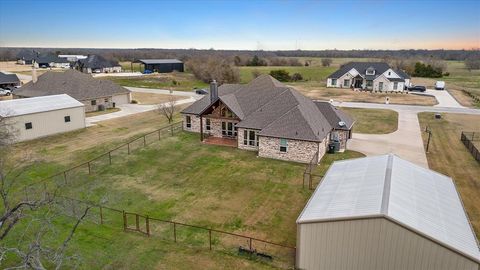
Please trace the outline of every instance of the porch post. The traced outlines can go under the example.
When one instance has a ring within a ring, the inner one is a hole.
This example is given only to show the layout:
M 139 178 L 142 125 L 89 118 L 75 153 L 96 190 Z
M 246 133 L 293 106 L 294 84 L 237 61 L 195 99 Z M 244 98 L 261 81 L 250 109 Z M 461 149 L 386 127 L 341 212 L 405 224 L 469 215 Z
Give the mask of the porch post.
M 203 141 L 203 118 L 204 117 L 200 116 L 200 137 L 202 143 Z

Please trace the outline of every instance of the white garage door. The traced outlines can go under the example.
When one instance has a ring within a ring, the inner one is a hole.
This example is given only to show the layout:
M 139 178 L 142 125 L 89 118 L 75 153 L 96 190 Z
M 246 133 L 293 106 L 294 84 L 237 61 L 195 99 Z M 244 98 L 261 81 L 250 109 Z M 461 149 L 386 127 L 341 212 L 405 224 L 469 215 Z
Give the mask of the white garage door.
M 125 104 L 131 103 L 130 102 L 129 94 L 122 94 L 120 95 L 116 95 L 112 97 L 112 101 L 116 103 L 116 105 Z

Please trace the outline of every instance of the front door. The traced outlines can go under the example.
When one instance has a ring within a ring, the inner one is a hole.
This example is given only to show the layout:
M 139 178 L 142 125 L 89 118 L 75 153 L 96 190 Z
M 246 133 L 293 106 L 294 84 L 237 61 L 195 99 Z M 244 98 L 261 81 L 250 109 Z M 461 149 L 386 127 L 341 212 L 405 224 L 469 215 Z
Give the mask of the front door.
M 227 137 L 235 137 L 237 136 L 236 127 L 236 123 L 230 122 L 223 122 L 222 120 L 222 136 Z
M 361 88 L 362 86 L 362 80 L 360 79 L 356 79 L 355 82 L 354 87 L 357 88 Z

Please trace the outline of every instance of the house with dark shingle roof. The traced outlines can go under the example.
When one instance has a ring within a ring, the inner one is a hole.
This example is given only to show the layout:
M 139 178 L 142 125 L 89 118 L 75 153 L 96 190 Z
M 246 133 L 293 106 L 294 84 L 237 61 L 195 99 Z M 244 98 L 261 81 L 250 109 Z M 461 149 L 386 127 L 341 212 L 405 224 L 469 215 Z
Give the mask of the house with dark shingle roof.
M 59 72 L 49 71 L 38 77 L 36 82 L 33 80 L 14 92 L 15 97 L 25 98 L 52 95 L 66 94 L 85 104 L 85 112 L 97 111 L 102 104 L 106 108 L 112 108 L 118 105 L 130 103 L 131 99 L 130 90 L 118 85 L 111 81 L 96 79 L 89 75 L 71 69 L 64 72 Z
M 21 84 L 21 83 L 17 75 L 15 74 L 8 74 L 1 72 L 0 73 L 0 88 L 9 89 L 13 87 L 20 86 Z
M 46 54 L 42 54 L 38 55 L 34 61 L 38 64 L 38 67 L 43 68 L 70 68 L 70 64 L 66 59 L 58 57 L 56 54 L 52 53 L 44 53 Z
M 410 87 L 410 76 L 401 70 L 395 70 L 386 63 L 382 62 L 349 62 L 329 76 L 327 78 L 327 87 L 350 88 L 378 91 L 404 91 L 405 87 Z
M 38 52 L 32 49 L 23 49 L 16 55 L 17 63 L 17 64 L 26 65 L 30 65 L 34 63 L 34 62 L 37 58 L 39 54 Z
M 326 102 L 315 102 L 304 96 L 294 89 L 285 85 L 268 75 L 261 75 L 246 85 L 234 84 L 224 84 L 218 88 L 215 81 L 211 83 L 209 94 L 183 110 L 184 130 L 200 133 L 201 140 L 206 143 L 229 145 L 246 150 L 258 151 L 258 156 L 307 163 L 316 157 L 316 163 L 322 158 L 330 144 L 335 142 L 342 152 L 346 147 L 347 141 L 351 136 L 351 131 L 354 121 L 345 113 Z
M 109 60 L 101 56 L 97 55 L 88 55 L 88 57 L 84 59 L 80 59 L 75 63 L 74 68 L 82 72 L 87 73 L 116 73 L 122 71 L 121 65 L 117 61 Z

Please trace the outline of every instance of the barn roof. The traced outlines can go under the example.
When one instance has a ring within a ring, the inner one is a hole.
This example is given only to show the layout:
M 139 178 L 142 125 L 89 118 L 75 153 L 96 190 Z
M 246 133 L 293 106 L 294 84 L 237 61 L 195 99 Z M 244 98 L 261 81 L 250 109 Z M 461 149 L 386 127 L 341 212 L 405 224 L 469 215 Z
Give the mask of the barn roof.
M 90 99 L 107 97 L 119 94 L 129 93 L 129 90 L 116 84 L 112 81 L 93 78 L 92 76 L 72 69 L 70 69 L 64 72 L 59 72 L 49 71 L 38 77 L 38 81 L 36 83 L 30 82 L 15 91 L 14 95 L 25 97 L 45 96 L 48 95 L 67 94 L 78 100 L 90 100 Z
M 340 220 L 349 220 L 361 218 L 384 217 L 465 256 L 480 262 L 480 252 L 475 234 L 470 224 L 459 195 L 451 178 L 428 169 L 418 166 L 391 154 L 335 162 L 329 169 L 297 220 L 297 223 L 310 223 Z
M 83 107 L 84 104 L 65 94 L 55 95 L 20 99 L 0 101 L 0 116 L 5 117 L 10 117 L 30 114 L 51 111 L 63 109 L 79 107 Z
M 177 59 L 139 59 L 134 62 L 140 62 L 144 64 L 168 64 L 179 63 L 183 63 L 183 62 Z

